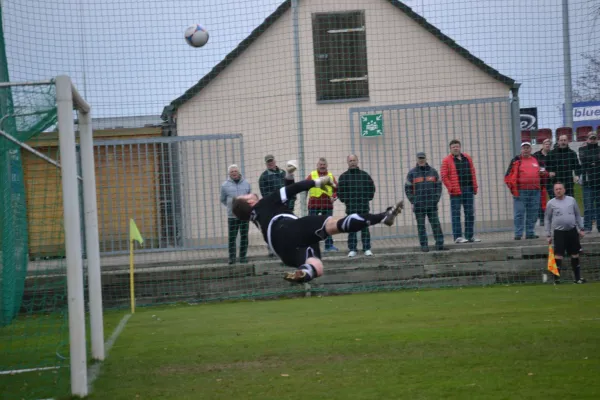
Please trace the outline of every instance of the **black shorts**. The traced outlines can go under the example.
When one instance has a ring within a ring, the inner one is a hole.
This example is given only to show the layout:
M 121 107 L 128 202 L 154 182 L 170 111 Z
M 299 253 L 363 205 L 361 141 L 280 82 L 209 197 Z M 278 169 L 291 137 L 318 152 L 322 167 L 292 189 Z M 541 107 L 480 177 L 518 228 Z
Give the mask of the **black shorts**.
M 274 251 L 285 265 L 293 267 L 298 267 L 306 263 L 306 259 L 310 257 L 321 258 L 319 242 L 327 237 L 325 230 L 325 222 L 330 217 L 322 215 L 315 215 L 295 219 L 287 217 L 282 217 L 274 221 L 271 226 L 270 233 L 271 244 Z
M 575 228 L 567 231 L 554 230 L 553 246 L 555 255 L 564 256 L 566 251 L 569 255 L 576 255 L 580 253 L 581 247 L 580 243 L 578 230 Z

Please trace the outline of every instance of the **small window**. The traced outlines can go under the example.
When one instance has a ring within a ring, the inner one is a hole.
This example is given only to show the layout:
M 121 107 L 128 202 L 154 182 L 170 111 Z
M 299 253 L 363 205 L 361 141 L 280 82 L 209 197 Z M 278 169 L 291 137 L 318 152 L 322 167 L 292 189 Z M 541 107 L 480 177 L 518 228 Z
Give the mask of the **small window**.
M 321 13 L 313 14 L 312 19 L 314 49 L 316 92 L 317 101 L 363 99 L 369 97 L 368 84 L 366 38 L 364 11 L 354 11 L 341 13 Z

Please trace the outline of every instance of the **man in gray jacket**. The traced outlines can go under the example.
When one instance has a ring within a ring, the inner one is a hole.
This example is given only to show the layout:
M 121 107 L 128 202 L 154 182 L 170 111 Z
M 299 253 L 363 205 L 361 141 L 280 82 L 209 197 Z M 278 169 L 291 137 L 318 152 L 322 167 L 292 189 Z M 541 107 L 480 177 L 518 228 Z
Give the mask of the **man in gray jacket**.
M 247 257 L 249 222 L 238 219 L 232 212 L 232 201 L 235 197 L 251 193 L 251 185 L 242 177 L 238 166 L 234 164 L 229 166 L 228 170 L 229 178 L 222 184 L 220 198 L 221 203 L 227 207 L 228 221 L 228 236 L 229 264 L 234 264 L 236 259 L 236 243 L 238 230 L 240 234 L 240 252 L 239 250 L 240 263 L 247 263 Z
M 579 238 L 584 236 L 584 227 L 582 226 L 581 215 L 577 203 L 573 197 L 565 195 L 565 186 L 560 182 L 554 183 L 554 193 L 555 197 L 547 203 L 545 214 L 545 229 L 547 238 L 549 244 L 553 244 L 557 268 L 560 272 L 565 251 L 571 256 L 571 264 L 574 275 L 574 283 L 579 284 L 586 282 L 581 278 L 579 256 L 581 248 Z M 554 276 L 555 283 L 560 283 L 560 276 Z

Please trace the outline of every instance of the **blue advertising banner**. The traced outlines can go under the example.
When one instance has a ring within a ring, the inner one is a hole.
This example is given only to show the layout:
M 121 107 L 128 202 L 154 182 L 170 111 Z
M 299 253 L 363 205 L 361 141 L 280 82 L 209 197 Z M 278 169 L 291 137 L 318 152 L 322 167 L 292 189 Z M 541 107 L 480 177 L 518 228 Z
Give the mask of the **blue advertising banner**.
M 577 127 L 584 126 L 591 126 L 596 130 L 600 125 L 600 101 L 589 101 L 587 102 L 583 102 L 573 103 L 573 130 L 575 131 Z M 563 123 L 566 123 L 564 117 L 564 104 L 563 107 Z

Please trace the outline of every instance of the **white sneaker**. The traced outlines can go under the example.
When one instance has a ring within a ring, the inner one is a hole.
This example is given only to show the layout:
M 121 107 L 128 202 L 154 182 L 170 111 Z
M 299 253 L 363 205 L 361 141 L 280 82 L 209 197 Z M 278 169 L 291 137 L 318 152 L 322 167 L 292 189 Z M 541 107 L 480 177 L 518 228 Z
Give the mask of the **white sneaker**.
M 365 256 L 373 256 L 373 254 L 371 250 L 366 250 L 365 252 Z
M 460 244 L 464 243 L 468 243 L 468 240 L 463 237 L 458 237 L 455 241 L 455 243 Z
M 355 257 L 357 256 L 357 252 L 355 251 L 351 251 L 348 253 L 348 257 Z
M 474 237 L 471 239 L 467 241 L 469 242 L 481 242 L 481 239 Z

